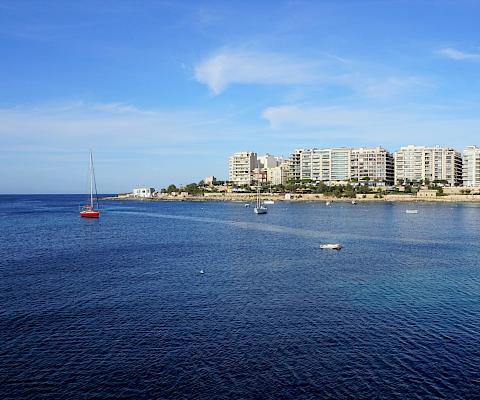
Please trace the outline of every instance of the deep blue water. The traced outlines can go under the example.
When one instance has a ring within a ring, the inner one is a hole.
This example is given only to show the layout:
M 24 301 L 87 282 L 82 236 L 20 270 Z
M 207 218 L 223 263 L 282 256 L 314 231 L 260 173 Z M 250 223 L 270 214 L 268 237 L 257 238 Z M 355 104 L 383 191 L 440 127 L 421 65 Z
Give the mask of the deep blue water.
M 85 220 L 78 217 L 79 196 L 0 196 L 0 398 L 43 399 L 105 398 L 164 399 L 416 399 L 480 399 L 480 205 L 440 204 L 332 204 L 276 204 L 262 217 L 238 203 L 142 202 L 104 202 L 101 220 Z M 345 246 L 341 252 L 321 251 L 319 243 L 340 242 Z M 418 208 L 418 215 L 405 214 L 406 208 Z

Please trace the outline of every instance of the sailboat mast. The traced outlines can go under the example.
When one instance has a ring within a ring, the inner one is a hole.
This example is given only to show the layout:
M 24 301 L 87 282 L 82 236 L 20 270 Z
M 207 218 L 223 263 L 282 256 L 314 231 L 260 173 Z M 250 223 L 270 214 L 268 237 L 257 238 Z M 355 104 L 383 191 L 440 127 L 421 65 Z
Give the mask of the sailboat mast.
M 92 152 L 90 152 L 90 204 L 93 210 L 93 163 Z
M 260 165 L 261 164 L 257 163 L 257 208 L 261 207 L 260 206 Z

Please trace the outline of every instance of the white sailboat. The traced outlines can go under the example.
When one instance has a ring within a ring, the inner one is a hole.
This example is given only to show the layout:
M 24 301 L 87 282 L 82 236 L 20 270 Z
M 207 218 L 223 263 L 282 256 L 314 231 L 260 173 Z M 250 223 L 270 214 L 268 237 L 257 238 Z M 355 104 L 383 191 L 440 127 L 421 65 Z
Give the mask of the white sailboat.
M 256 205 L 254 208 L 254 212 L 257 214 L 266 214 L 267 212 L 267 207 L 266 207 L 261 203 L 260 196 L 260 169 L 258 166 L 257 185 L 257 192 Z

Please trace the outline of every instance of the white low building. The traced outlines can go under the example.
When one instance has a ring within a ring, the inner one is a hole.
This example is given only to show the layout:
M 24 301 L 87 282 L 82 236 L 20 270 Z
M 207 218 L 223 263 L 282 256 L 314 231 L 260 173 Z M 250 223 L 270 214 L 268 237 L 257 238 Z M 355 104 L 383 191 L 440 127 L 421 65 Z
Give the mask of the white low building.
M 153 197 L 155 190 L 155 188 L 134 188 L 133 191 L 133 196 L 135 197 L 146 198 Z

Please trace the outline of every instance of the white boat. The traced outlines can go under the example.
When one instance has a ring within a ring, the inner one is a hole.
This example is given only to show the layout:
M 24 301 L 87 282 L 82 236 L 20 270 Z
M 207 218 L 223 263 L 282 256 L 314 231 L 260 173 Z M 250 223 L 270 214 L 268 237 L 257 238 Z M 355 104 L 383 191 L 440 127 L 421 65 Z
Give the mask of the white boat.
M 330 206 L 331 204 L 330 200 L 329 202 L 328 200 L 326 203 L 326 206 Z
M 339 244 L 321 244 L 320 247 L 321 249 L 336 250 L 341 250 L 342 246 Z
M 418 210 L 414 209 L 407 209 L 406 212 L 408 214 L 418 214 Z
M 354 200 L 352 200 L 351 204 L 354 205 L 356 205 L 358 203 Z
M 266 205 L 272 205 L 276 203 L 272 200 L 266 200 L 262 203 Z
M 266 214 L 267 212 L 267 207 L 266 207 L 261 203 L 260 196 L 260 169 L 258 166 L 257 186 L 257 192 L 256 205 L 254 208 L 254 213 L 257 214 Z
M 247 203 L 245 205 L 246 209 L 248 207 L 250 207 L 250 205 L 251 204 Z
M 262 205 L 258 207 L 256 207 L 254 208 L 254 212 L 257 214 L 266 214 L 267 212 L 267 208 Z

